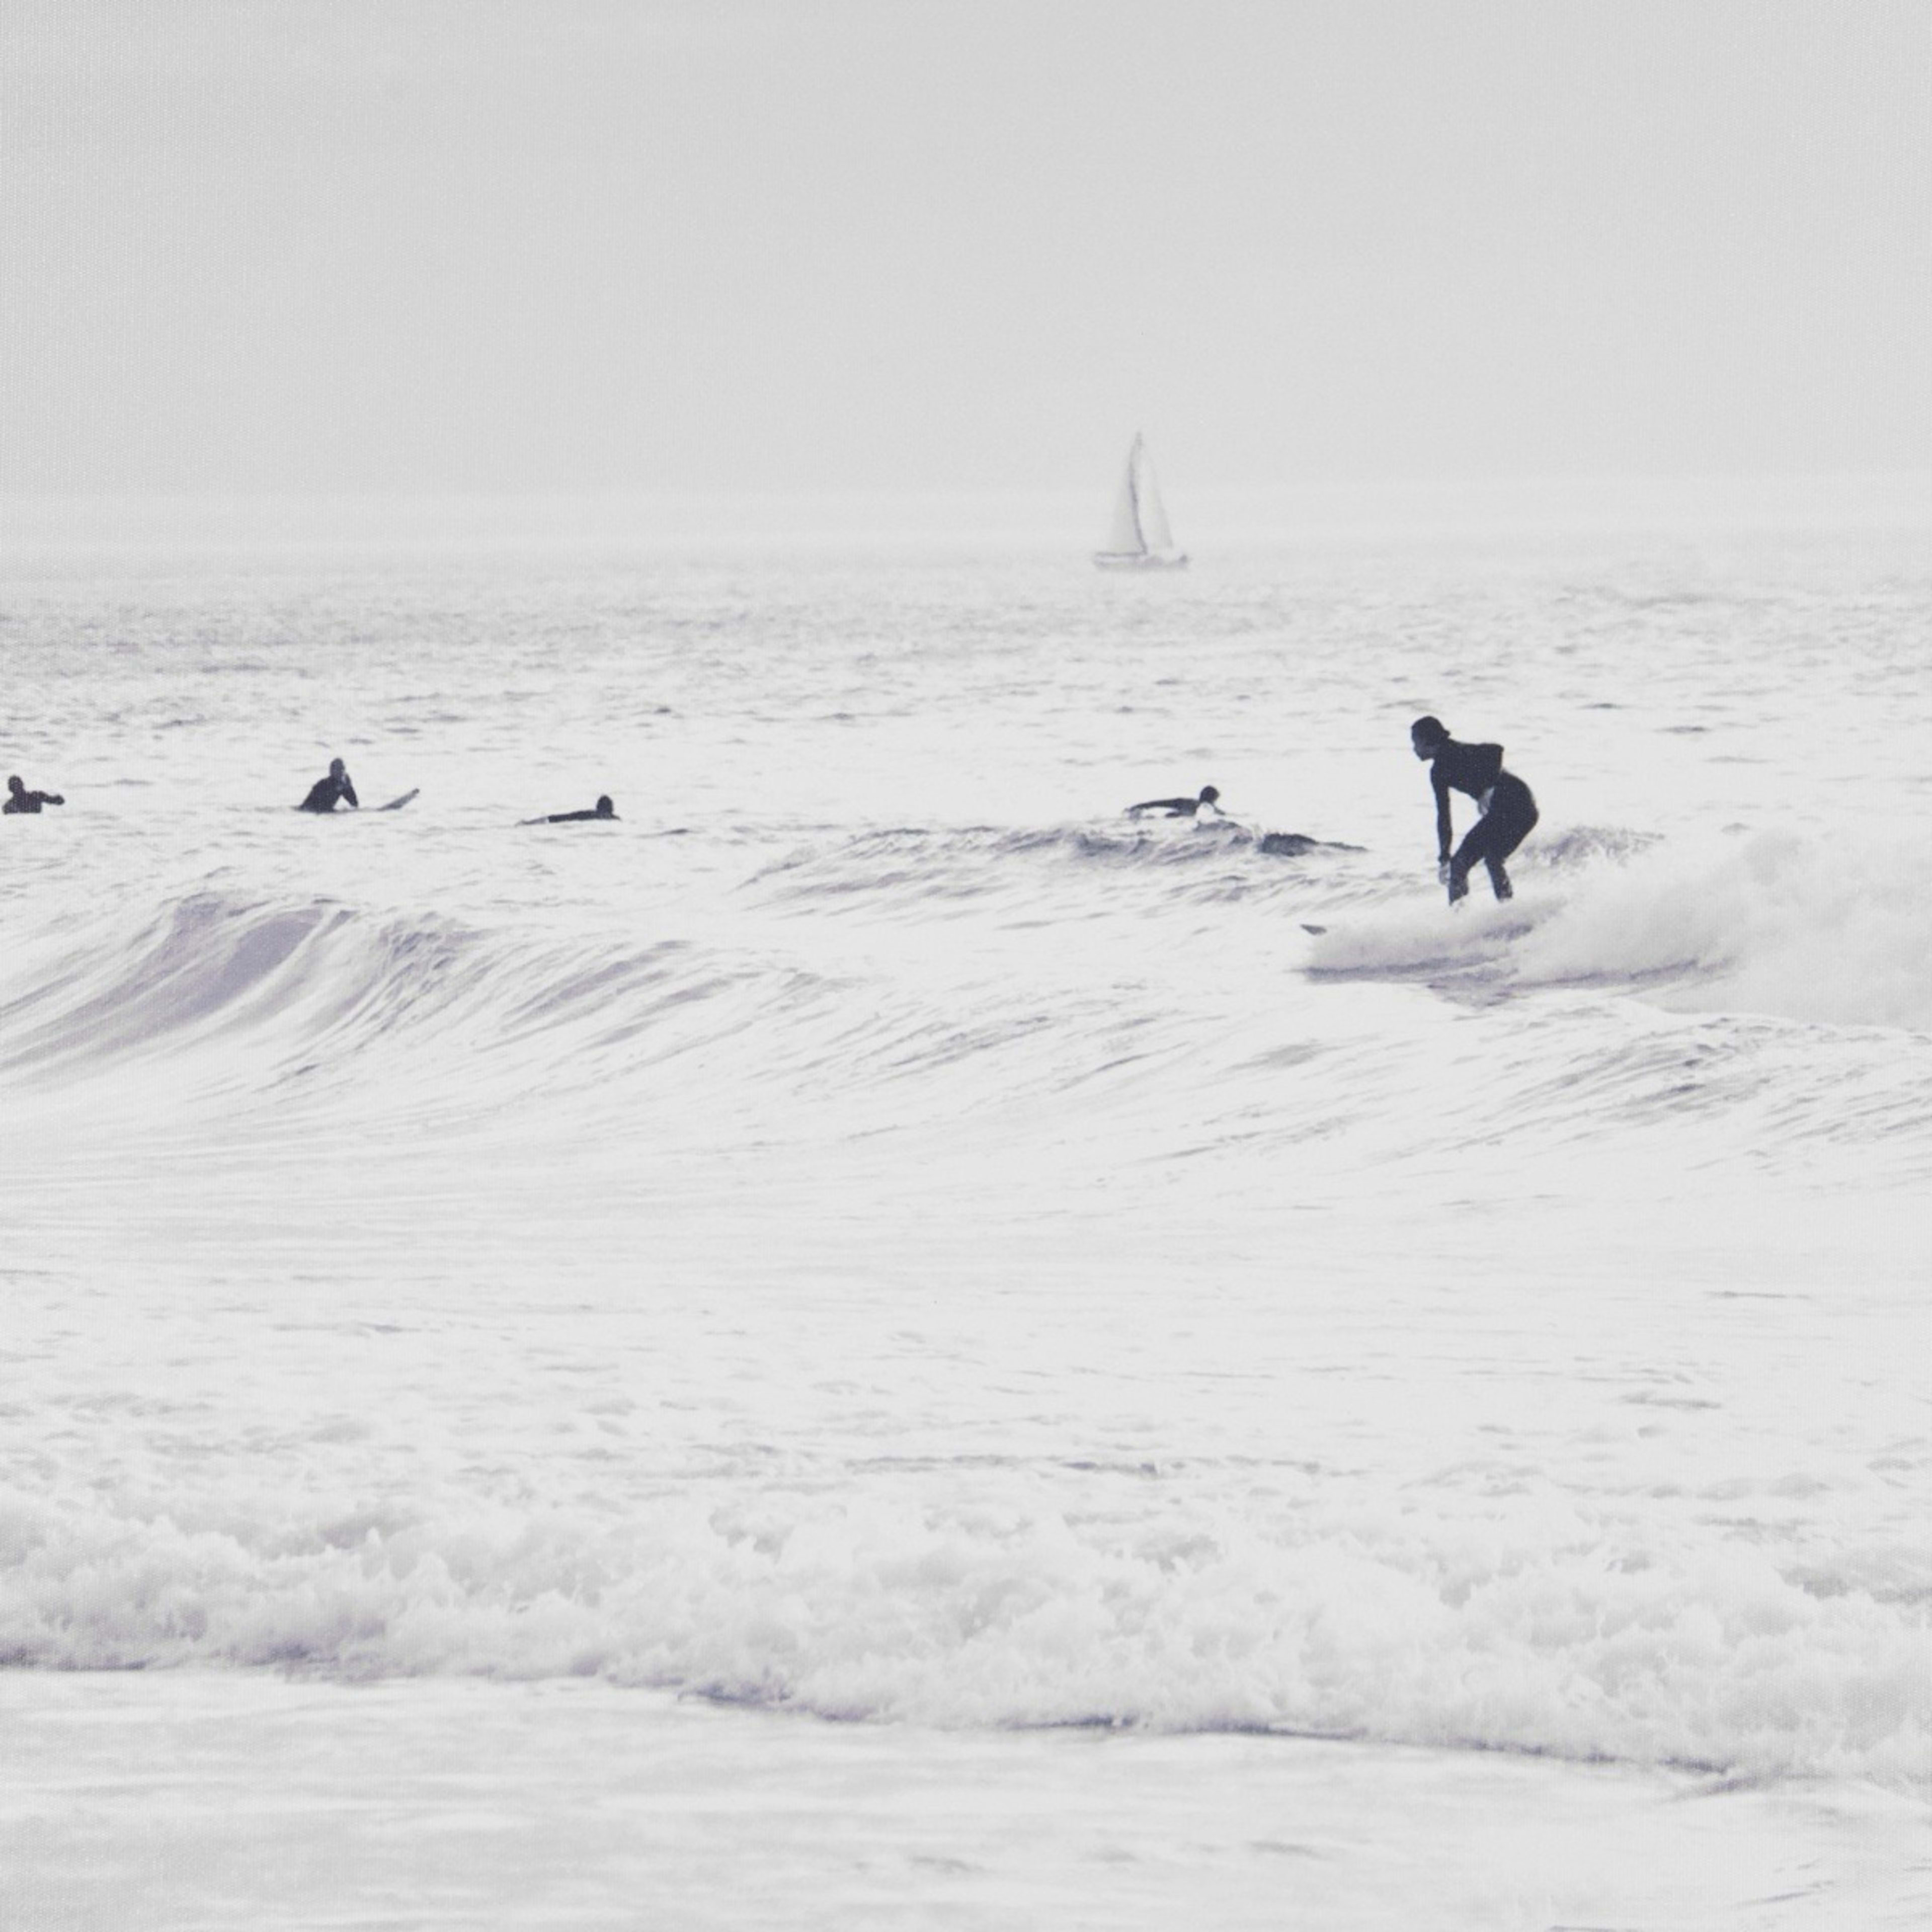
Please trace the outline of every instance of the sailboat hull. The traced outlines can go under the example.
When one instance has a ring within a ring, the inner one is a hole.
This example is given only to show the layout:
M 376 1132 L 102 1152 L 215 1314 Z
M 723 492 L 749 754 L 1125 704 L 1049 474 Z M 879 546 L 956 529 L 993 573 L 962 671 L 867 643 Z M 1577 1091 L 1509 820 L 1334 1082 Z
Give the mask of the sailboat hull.
M 1096 568 L 1108 570 L 1144 571 L 1185 568 L 1190 560 L 1185 554 L 1157 554 L 1151 552 L 1129 553 L 1095 553 L 1092 560 Z

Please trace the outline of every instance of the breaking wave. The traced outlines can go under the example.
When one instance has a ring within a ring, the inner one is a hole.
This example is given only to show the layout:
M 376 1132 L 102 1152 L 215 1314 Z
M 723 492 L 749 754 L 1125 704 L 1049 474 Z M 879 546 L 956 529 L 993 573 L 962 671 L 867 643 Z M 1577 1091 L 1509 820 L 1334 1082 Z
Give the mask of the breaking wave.
M 1833 1026 L 1932 1029 L 1932 847 L 1769 831 L 1689 848 L 1589 834 L 1572 838 L 1516 869 L 1534 885 L 1506 906 L 1490 904 L 1479 884 L 1451 921 L 1437 904 L 1382 908 L 1318 938 L 1311 959 L 1317 974 L 1370 977 L 1394 974 L 1516 989 L 1571 986 L 1630 987 L 1678 1010 L 1754 1013 Z
M 0 1496 L 0 1659 L 16 1665 L 86 1669 L 216 1664 L 308 1670 L 352 1677 L 455 1674 L 520 1679 L 578 1675 L 840 1718 L 1004 1727 L 1097 1724 L 1188 1730 L 1257 1728 L 1775 1774 L 1844 1774 L 1909 1782 L 1932 1772 L 1932 1684 L 1922 1618 L 1900 1612 L 1928 1585 L 1894 1552 L 1817 1589 L 1748 1546 L 1674 1546 L 1669 1531 L 1559 1493 L 1486 1499 L 1479 1518 L 1436 1496 L 1365 1498 L 1354 1484 L 1270 1513 L 1234 1499 L 1206 1513 L 1186 1485 L 1166 1501 L 1158 1472 L 1090 1485 L 1083 1508 L 1058 1499 L 1049 1471 L 993 1472 L 943 1501 L 896 1485 L 680 1486 L 613 1514 L 591 1501 L 540 1510 L 432 1487 L 406 1501 L 371 1503 L 360 1492 Z

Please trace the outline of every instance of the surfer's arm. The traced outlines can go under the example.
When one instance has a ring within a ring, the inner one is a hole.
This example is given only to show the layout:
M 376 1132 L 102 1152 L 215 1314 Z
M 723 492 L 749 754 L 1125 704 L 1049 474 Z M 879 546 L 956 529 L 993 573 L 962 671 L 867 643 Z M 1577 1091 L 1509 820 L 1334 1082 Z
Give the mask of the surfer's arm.
M 352 808 L 359 809 L 359 801 L 352 782 L 345 776 L 341 784 L 340 795 Z
M 1438 765 L 1431 766 L 1431 781 L 1435 794 L 1438 847 L 1438 863 L 1447 862 L 1451 854 L 1453 833 L 1449 798 L 1449 787 Z

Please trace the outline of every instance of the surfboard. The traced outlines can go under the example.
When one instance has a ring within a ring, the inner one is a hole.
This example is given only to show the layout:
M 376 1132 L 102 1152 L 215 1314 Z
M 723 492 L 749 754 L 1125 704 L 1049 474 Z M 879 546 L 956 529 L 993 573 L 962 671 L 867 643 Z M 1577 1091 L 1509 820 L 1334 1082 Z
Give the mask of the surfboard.
M 379 811 L 388 812 L 398 810 L 406 806 L 419 795 L 420 788 L 414 788 L 375 808 Z

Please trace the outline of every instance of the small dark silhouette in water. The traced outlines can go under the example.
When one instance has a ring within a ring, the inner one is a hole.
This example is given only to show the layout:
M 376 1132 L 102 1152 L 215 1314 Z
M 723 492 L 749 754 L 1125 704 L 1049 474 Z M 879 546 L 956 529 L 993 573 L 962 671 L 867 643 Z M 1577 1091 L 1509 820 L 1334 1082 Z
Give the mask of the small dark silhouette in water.
M 1465 744 L 1455 740 L 1438 718 L 1425 715 L 1411 726 L 1412 748 L 1418 760 L 1429 763 L 1436 802 L 1438 848 L 1438 871 L 1452 906 L 1468 896 L 1468 874 L 1479 861 L 1486 866 L 1496 900 L 1509 900 L 1514 891 L 1503 862 L 1514 852 L 1538 821 L 1539 812 L 1528 787 L 1502 766 L 1503 748 L 1496 744 Z M 1451 856 L 1452 827 L 1448 793 L 1453 788 L 1476 800 L 1480 815 Z
M 0 806 L 0 814 L 39 814 L 46 805 L 64 806 L 63 795 L 28 789 L 20 776 L 14 775 L 8 781 L 8 796 L 4 806 Z
M 1262 836 L 1258 848 L 1264 855 L 1294 858 L 1314 852 L 1360 853 L 1366 848 L 1346 842 L 1326 840 L 1293 832 L 1267 832 Z
M 325 814 L 334 812 L 338 800 L 345 800 L 351 808 L 359 809 L 359 801 L 342 760 L 339 758 L 332 760 L 327 776 L 316 782 L 298 808 L 310 813 Z
M 1204 809 L 1215 816 L 1222 816 L 1217 802 L 1220 795 L 1216 787 L 1208 784 L 1196 798 L 1180 797 L 1145 801 L 1127 807 L 1126 815 L 1135 817 L 1156 813 L 1166 817 L 1194 817 Z
M 544 815 L 520 821 L 521 824 L 556 824 L 616 820 L 612 799 L 608 795 L 599 795 L 594 808 Z

